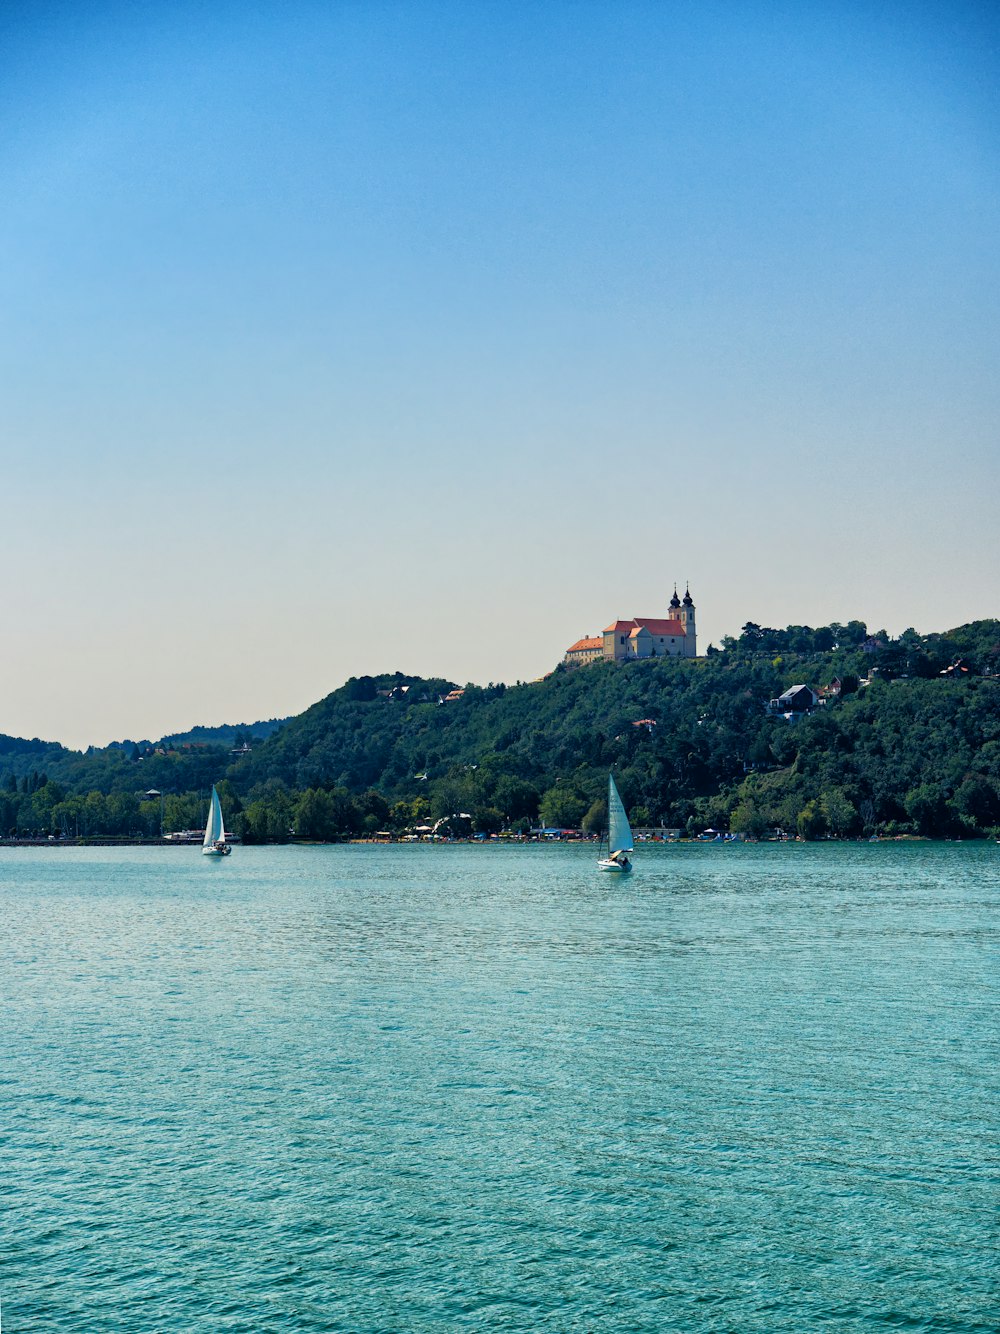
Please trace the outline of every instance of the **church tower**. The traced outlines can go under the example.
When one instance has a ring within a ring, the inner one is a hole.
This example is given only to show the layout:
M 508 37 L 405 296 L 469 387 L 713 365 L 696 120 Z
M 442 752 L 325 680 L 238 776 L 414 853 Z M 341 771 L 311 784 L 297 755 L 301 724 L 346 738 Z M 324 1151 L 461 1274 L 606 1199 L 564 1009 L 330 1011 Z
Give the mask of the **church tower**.
M 671 604 L 671 616 L 680 621 L 684 629 L 685 641 L 683 653 L 685 657 L 697 657 L 696 645 L 695 608 L 688 585 L 686 591 L 683 601 L 678 602 L 676 588 Z

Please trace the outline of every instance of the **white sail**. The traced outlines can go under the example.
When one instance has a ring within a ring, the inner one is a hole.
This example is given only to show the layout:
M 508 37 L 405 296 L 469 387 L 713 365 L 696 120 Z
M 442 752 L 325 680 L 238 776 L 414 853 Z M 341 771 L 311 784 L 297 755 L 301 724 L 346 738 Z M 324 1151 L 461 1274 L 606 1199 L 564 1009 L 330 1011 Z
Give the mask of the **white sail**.
M 213 785 L 208 819 L 203 842 L 203 848 L 214 847 L 215 843 L 225 843 L 225 833 L 221 806 L 215 786 Z
M 620 852 L 628 852 L 633 850 L 633 836 L 625 810 L 612 776 L 609 774 L 608 810 L 609 820 L 609 850 L 611 858 Z

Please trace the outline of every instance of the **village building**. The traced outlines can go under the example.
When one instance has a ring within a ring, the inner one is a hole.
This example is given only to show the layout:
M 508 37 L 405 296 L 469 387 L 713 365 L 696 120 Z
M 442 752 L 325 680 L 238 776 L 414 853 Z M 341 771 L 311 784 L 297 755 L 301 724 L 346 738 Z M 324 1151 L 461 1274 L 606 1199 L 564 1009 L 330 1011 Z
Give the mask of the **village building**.
M 767 712 L 772 715 L 781 715 L 788 719 L 797 716 L 807 714 L 821 703 L 818 693 L 803 682 L 789 687 L 780 697 L 770 699 L 767 706 Z
M 567 650 L 564 656 L 565 666 L 574 667 L 598 661 L 632 661 L 667 656 L 692 658 L 697 655 L 696 642 L 695 607 L 688 587 L 683 599 L 679 598 L 676 585 L 666 618 L 637 617 L 627 620 L 618 618 L 598 636 L 580 639 Z
M 586 637 L 577 641 L 566 650 L 564 660 L 567 666 L 578 666 L 604 659 L 604 642 L 603 637 L 597 637 Z

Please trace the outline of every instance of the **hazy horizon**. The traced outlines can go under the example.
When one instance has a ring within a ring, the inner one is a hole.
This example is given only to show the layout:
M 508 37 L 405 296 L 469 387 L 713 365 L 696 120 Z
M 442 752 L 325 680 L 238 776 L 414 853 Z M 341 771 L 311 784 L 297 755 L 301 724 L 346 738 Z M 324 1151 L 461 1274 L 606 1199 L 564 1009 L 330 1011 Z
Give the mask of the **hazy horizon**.
M 692 584 L 701 649 L 749 621 L 778 626 L 864 619 L 874 629 L 940 631 L 996 613 L 1000 137 L 997 11 L 983 4 L 726 4 L 688 12 L 652 5 L 273 4 L 203 8 L 183 1 L 166 12 L 120 5 L 18 7 L 0 15 L 0 165 L 0 329 L 6 512 L 1 732 L 83 746 L 299 713 L 351 676 L 393 671 L 482 683 L 541 677 L 573 641 L 620 616 L 663 614 L 675 582 Z
M 329 684 L 320 696 L 287 713 L 273 712 L 239 719 L 231 718 L 210 719 L 201 717 L 151 732 L 130 734 L 119 733 L 102 740 L 93 739 L 83 742 L 67 742 L 62 738 L 49 736 L 27 737 L 61 744 L 72 750 L 85 751 L 91 746 L 98 748 L 120 743 L 155 742 L 177 735 L 183 735 L 200 727 L 213 728 L 224 727 L 243 728 L 278 720 L 287 721 L 343 686 L 349 677 Z M 511 686 L 534 683 L 542 678 L 513 678 L 508 680 L 498 677 L 483 678 L 479 680 L 460 680 L 445 671 L 428 671 L 419 673 L 397 665 L 396 667 L 382 667 L 354 672 L 352 676 L 386 677 L 399 673 L 405 676 L 419 676 L 425 679 L 442 679 L 461 685 L 505 684 Z M 905 628 L 917 628 L 920 633 L 935 633 L 960 628 L 956 626 L 938 627 L 901 627 L 891 630 L 885 626 L 866 622 L 869 632 L 883 631 L 895 637 Z M 698 653 L 701 657 L 708 646 L 708 641 L 702 642 L 699 635 Z M 564 649 L 560 649 L 558 656 L 545 674 L 549 674 L 557 661 L 561 661 Z M 824 622 L 813 622 L 813 628 L 818 628 Z M 741 626 L 731 633 L 736 637 L 740 632 Z M 811 624 L 807 620 L 788 624 Z

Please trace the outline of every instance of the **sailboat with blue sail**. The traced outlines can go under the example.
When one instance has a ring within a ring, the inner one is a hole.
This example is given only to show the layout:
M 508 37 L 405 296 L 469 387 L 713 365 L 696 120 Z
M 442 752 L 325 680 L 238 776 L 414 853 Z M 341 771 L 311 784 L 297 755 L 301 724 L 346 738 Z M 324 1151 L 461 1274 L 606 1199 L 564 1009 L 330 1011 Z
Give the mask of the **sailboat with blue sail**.
M 218 856 L 223 856 L 231 854 L 231 849 L 226 840 L 222 810 L 216 787 L 213 784 L 209 814 L 204 836 L 202 851 L 203 855 Z
M 598 870 L 610 872 L 625 873 L 632 871 L 632 864 L 627 854 L 633 851 L 634 841 L 627 815 L 612 775 L 609 772 L 608 809 L 608 857 L 598 859 Z

